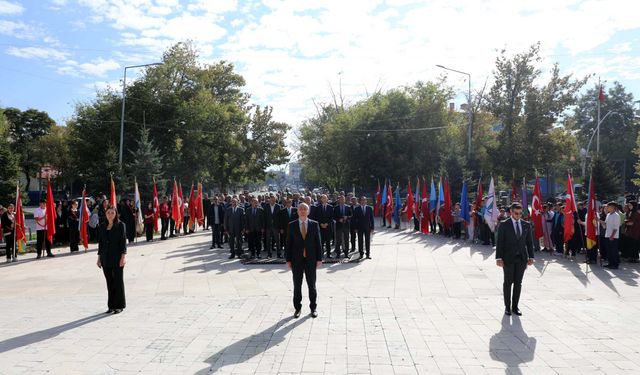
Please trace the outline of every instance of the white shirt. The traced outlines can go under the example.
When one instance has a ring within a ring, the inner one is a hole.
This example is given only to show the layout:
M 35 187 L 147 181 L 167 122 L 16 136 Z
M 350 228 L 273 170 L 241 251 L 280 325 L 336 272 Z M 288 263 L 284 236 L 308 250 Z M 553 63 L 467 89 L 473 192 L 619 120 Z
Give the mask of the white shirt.
M 44 219 L 46 215 L 46 209 L 43 209 L 39 207 L 34 210 L 34 219 L 43 218 L 40 221 L 36 220 L 36 230 L 46 230 L 46 220 L 44 220 Z
M 615 230 L 614 240 L 619 238 L 620 220 L 620 216 L 615 212 L 609 214 L 607 214 L 605 222 L 606 231 L 605 232 L 605 237 L 610 238 L 614 230 Z

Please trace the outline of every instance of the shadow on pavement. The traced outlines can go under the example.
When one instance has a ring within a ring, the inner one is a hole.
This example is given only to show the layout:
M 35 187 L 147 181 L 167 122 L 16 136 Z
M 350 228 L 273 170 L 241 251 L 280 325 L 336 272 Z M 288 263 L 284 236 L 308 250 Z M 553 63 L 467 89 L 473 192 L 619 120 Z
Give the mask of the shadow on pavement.
M 523 329 L 519 317 L 515 316 L 512 317 L 504 315 L 501 324 L 501 330 L 490 338 L 489 349 L 491 358 L 506 364 L 505 374 L 523 374 L 518 365 L 525 363 L 530 362 L 534 359 L 537 340 L 533 337 L 529 337 Z
M 109 316 L 109 314 L 102 313 L 83 318 L 54 327 L 4 340 L 0 342 L 0 354 L 18 348 L 47 340 L 67 331 L 74 329 Z

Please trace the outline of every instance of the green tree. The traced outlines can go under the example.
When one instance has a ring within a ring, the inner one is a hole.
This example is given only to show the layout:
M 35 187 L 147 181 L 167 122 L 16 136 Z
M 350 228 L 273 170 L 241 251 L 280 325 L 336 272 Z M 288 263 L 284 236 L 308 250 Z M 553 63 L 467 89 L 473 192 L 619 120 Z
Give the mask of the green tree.
M 162 158 L 158 150 L 154 145 L 150 138 L 148 129 L 142 128 L 137 141 L 137 146 L 135 150 L 130 150 L 131 162 L 127 164 L 127 175 L 136 177 L 141 195 L 145 200 L 151 200 L 153 193 L 153 181 L 155 180 L 156 184 L 159 189 L 158 193 L 160 196 L 165 193 L 164 188 L 166 185 L 167 180 L 163 178 L 163 163 Z
M 604 199 L 608 200 L 615 199 L 622 191 L 621 177 L 611 167 L 611 162 L 602 156 L 595 156 L 591 162 L 591 175 L 594 180 L 594 182 L 596 189 L 596 193 L 599 199 Z
M 7 135 L 9 132 L 9 125 L 2 110 L 0 108 L 0 166 L 2 166 L 0 169 L 0 204 L 7 205 L 15 201 L 16 185 L 18 178 L 19 168 L 17 158 L 12 152 L 7 141 Z
M 37 167 L 49 166 L 58 172 L 56 179 L 59 188 L 65 189 L 70 188 L 73 182 L 76 178 L 77 171 L 73 165 L 69 146 L 68 135 L 68 128 L 61 126 L 53 126 L 47 134 L 34 141 L 35 145 L 33 153 L 34 163 L 37 163 Z
M 16 108 L 5 108 L 4 113 L 10 125 L 8 135 L 10 145 L 15 155 L 17 155 L 20 169 L 24 174 L 27 182 L 25 186 L 25 191 L 27 191 L 32 177 L 37 173 L 40 166 L 38 160 L 34 157 L 37 147 L 37 140 L 42 137 L 48 134 L 55 123 L 46 112 L 30 109 L 23 111 Z

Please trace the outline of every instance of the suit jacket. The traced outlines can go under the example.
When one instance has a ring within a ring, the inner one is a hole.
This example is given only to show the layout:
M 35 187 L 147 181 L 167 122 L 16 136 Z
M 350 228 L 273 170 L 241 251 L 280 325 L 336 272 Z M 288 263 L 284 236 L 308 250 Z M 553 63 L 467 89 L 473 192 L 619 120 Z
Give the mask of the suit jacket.
M 289 210 L 285 207 L 283 207 L 280 211 L 280 217 L 279 221 L 281 230 L 287 230 L 288 228 L 289 223 L 295 220 L 298 220 L 297 208 L 293 207 L 290 208 L 290 213 Z
M 314 213 L 315 215 L 314 220 L 318 222 L 320 224 L 330 224 L 333 219 L 333 208 L 331 205 L 327 204 L 325 209 L 322 204 L 320 204 L 315 208 Z
M 246 219 L 246 229 L 249 231 L 260 231 L 264 229 L 264 210 L 260 207 L 256 207 L 254 212 L 254 208 L 250 207 L 245 211 Z
M 339 204 L 336 204 L 333 210 L 333 217 L 336 222 L 336 226 L 348 225 L 351 218 L 353 214 L 352 210 L 350 206 L 346 204 L 344 204 L 344 215 Z M 345 218 L 344 222 L 340 222 L 340 218 L 341 219 Z
M 280 211 L 283 207 L 276 203 L 274 206 L 273 213 L 271 211 L 271 207 L 268 203 L 264 208 L 265 228 L 270 229 L 280 229 L 280 220 L 281 216 Z
M 530 258 L 534 258 L 534 249 L 532 227 L 530 223 L 520 220 L 522 234 L 518 237 L 515 231 L 513 220 L 510 218 L 501 222 L 498 229 L 496 248 L 496 259 L 502 259 L 505 264 L 526 262 Z
M 320 236 L 319 223 L 309 218 L 307 231 L 305 239 L 303 239 L 300 229 L 300 223 L 298 219 L 289 223 L 285 252 L 286 260 L 291 261 L 293 265 L 313 264 L 317 261 L 322 261 L 323 253 Z M 304 248 L 307 252 L 307 257 L 304 259 Z
M 218 210 L 219 224 L 224 224 L 225 210 L 223 206 L 215 204 L 211 204 L 207 212 L 208 220 L 210 224 L 215 224 L 215 211 Z
M 226 231 L 233 234 L 239 233 L 246 228 L 246 221 L 244 209 L 238 206 L 237 205 L 235 215 L 233 211 L 233 207 L 229 206 L 224 216 L 224 226 Z
M 367 205 L 365 210 L 362 205 L 357 205 L 354 210 L 353 218 L 352 220 L 358 231 L 370 231 L 374 229 L 374 224 L 373 211 L 372 206 Z

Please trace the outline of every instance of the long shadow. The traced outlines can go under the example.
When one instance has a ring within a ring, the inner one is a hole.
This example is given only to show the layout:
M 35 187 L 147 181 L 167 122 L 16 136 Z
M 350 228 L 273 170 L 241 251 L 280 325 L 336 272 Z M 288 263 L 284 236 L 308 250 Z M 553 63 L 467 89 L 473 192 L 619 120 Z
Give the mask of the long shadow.
M 53 261 L 58 258 L 64 258 L 70 256 L 76 256 L 80 255 L 85 254 L 84 250 L 81 250 L 77 252 L 71 252 L 69 251 L 61 253 L 54 253 L 56 258 L 47 258 L 46 255 L 39 259 L 35 257 L 30 257 L 26 259 L 24 254 L 18 256 L 18 261 L 11 263 L 0 263 L 0 268 L 18 266 L 33 262 L 40 261 L 46 262 Z M 89 249 L 86 253 L 96 253 L 98 248 L 92 248 L 94 249 Z M 4 257 L 2 259 L 4 262 Z
M 296 319 L 292 317 L 284 318 L 268 328 L 260 332 L 244 338 L 220 350 L 205 360 L 210 366 L 208 369 L 203 369 L 197 372 L 196 375 L 203 375 L 216 372 L 220 369 L 225 366 L 242 363 L 267 350 L 275 346 L 284 342 L 288 333 L 308 319 L 309 315 Z M 295 321 L 288 325 L 291 321 Z
M 100 313 L 57 326 L 43 330 L 0 341 L 0 354 L 18 348 L 47 340 L 69 330 L 71 330 L 98 320 L 108 317 L 110 314 Z
M 518 365 L 525 363 L 530 362 L 534 359 L 537 340 L 533 337 L 529 337 L 523 329 L 519 317 L 515 316 L 512 317 L 504 315 L 501 324 L 501 330 L 492 336 L 489 343 L 489 349 L 491 358 L 506 364 L 505 374 L 523 374 Z

